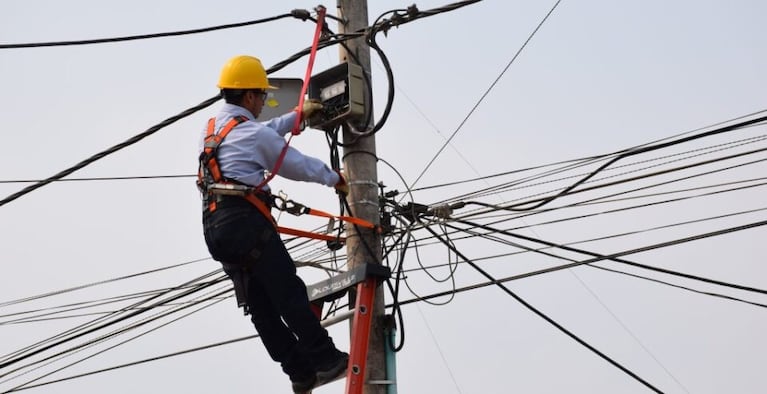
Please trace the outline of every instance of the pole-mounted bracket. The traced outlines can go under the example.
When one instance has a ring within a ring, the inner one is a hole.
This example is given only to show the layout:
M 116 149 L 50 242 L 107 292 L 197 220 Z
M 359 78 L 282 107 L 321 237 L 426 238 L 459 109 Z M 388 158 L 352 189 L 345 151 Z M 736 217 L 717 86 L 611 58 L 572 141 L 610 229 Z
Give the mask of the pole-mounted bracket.
M 366 263 L 358 266 L 350 270 L 314 284 L 307 286 L 307 292 L 310 302 L 315 303 L 332 301 L 342 297 L 347 293 L 348 289 L 362 282 L 371 277 L 381 279 L 385 279 L 391 277 L 391 271 L 389 267 L 383 265 Z

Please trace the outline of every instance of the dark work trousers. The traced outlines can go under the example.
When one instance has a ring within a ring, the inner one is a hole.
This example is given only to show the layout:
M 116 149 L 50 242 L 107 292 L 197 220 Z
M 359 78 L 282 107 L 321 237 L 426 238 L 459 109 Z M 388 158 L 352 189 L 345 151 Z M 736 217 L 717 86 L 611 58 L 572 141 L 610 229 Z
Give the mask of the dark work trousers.
M 228 275 L 233 279 L 236 269 L 246 276 L 246 304 L 253 323 L 271 358 L 281 364 L 283 370 L 293 380 L 300 380 L 314 373 L 317 366 L 324 365 L 338 355 L 337 351 L 330 337 L 310 308 L 304 282 L 297 276 L 295 265 L 272 223 L 254 206 L 243 198 L 234 196 L 222 196 L 217 204 L 217 208 L 212 214 L 205 210 L 203 220 L 205 240 L 212 257 L 223 264 Z

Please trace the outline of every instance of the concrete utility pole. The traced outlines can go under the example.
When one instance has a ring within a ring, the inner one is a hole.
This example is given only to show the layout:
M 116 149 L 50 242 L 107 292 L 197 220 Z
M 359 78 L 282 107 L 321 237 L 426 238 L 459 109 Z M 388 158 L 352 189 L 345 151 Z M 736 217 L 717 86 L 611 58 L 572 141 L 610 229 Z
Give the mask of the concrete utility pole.
M 348 199 L 353 215 L 376 224 L 380 224 L 379 215 L 377 167 L 375 136 L 359 138 L 354 145 L 344 147 L 344 167 L 350 186 L 350 193 Z M 379 286 L 376 292 L 373 310 L 373 319 L 370 336 L 365 382 L 379 382 L 386 380 L 385 344 L 383 318 L 384 307 L 383 286 Z M 354 226 L 347 224 L 347 256 L 350 269 L 361 264 L 370 263 L 379 264 L 382 258 L 380 243 L 380 235 L 374 231 L 361 228 L 362 234 L 357 235 Z M 347 21 L 346 25 L 339 24 L 338 33 L 354 32 L 368 26 L 367 0 L 337 0 L 337 15 Z M 359 61 L 364 73 L 370 76 L 370 49 L 362 37 L 351 41 L 347 41 L 347 45 Z M 364 394 L 384 394 L 387 386 L 379 384 L 365 384 Z M 355 58 L 349 55 L 341 45 L 340 50 L 340 62 L 355 62 Z M 344 144 L 355 140 L 355 136 L 344 125 L 343 134 Z M 372 113 L 372 96 L 366 100 L 367 112 Z M 362 242 L 366 243 L 375 256 L 370 256 L 368 249 Z

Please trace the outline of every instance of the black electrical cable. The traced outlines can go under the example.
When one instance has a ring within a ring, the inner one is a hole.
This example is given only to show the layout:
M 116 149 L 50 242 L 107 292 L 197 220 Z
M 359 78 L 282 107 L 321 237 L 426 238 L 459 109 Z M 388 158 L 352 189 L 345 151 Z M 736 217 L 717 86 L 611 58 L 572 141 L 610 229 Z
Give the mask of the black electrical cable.
M 621 274 L 662 284 L 681 289 L 697 293 L 758 306 L 767 307 L 767 305 L 762 304 L 727 295 L 699 290 L 679 285 L 644 276 L 604 267 L 593 264 L 587 264 L 586 267 L 595 268 Z M 481 237 L 508 245 L 523 249 L 527 252 L 532 252 L 541 254 L 558 259 L 576 262 L 577 260 L 558 255 L 551 253 L 545 252 L 541 249 L 537 249 L 486 235 Z M 688 275 L 673 271 L 677 276 L 681 276 L 689 279 L 697 279 L 697 277 L 692 278 Z M 462 229 L 458 229 L 467 232 L 474 233 L 470 230 Z M 452 228 L 457 229 L 458 227 L 447 225 Z M 445 266 L 445 264 L 441 264 L 438 266 Z
M 345 144 L 346 146 L 355 144 L 359 138 L 369 136 L 374 134 L 381 129 L 386 122 L 393 105 L 394 95 L 394 78 L 392 69 L 387 56 L 380 47 L 375 40 L 376 36 L 379 31 L 375 27 L 386 13 L 384 13 L 376 19 L 372 26 L 374 26 L 366 36 L 366 44 L 378 54 L 384 66 L 387 77 L 387 85 L 388 89 L 387 100 L 382 117 L 369 129 L 368 129 L 372 115 L 372 111 L 367 108 L 367 120 L 363 125 L 364 129 L 360 131 L 355 128 L 351 123 L 347 122 L 348 129 L 351 134 L 355 136 L 354 140 Z M 369 79 L 365 79 L 369 87 L 369 93 L 372 101 L 372 86 Z M 347 49 L 347 53 L 354 54 Z M 356 60 L 359 65 L 359 59 Z
M 236 28 L 264 23 L 286 18 L 293 17 L 301 19 L 296 13 L 303 10 L 295 10 L 291 13 L 287 13 L 271 17 L 243 22 L 187 30 L 159 33 L 97 39 L 68 41 L 10 44 L 0 44 L 0 49 L 13 49 L 30 48 L 83 45 L 120 42 L 138 40 L 187 35 L 203 33 L 220 30 Z
M 703 127 L 687 131 L 630 148 L 608 154 L 561 161 L 548 164 L 541 165 L 490 175 L 483 177 L 422 187 L 411 189 L 414 191 L 419 191 L 471 182 L 475 180 L 482 180 L 490 178 L 528 171 L 564 164 L 575 165 L 575 167 L 564 167 L 565 170 L 570 169 L 595 162 L 594 161 L 616 156 L 622 153 L 630 152 L 631 150 L 636 149 L 676 138 L 703 130 L 710 129 L 722 125 L 751 117 L 763 113 L 767 110 L 761 110 L 733 118 Z M 531 179 L 537 179 L 546 176 L 548 172 Z M 563 170 L 556 170 L 555 173 L 563 172 Z M 518 181 L 513 181 L 509 183 L 520 182 Z M 760 138 L 763 136 L 759 136 L 754 138 Z
M 541 222 L 533 224 L 508 228 L 505 230 L 517 230 L 551 224 L 562 223 L 579 219 L 582 219 L 654 206 L 721 194 L 744 190 L 754 188 L 767 186 L 767 182 L 764 182 L 756 184 L 748 185 L 713 191 L 687 196 L 651 202 L 592 213 L 573 216 Z M 767 178 L 755 178 L 752 179 L 693 188 L 675 190 L 610 200 L 591 201 L 580 203 L 576 203 L 560 207 L 558 209 L 574 207 L 580 207 L 599 204 L 606 204 L 623 201 L 653 197 L 718 187 L 735 184 L 750 182 Z M 702 221 L 720 217 L 721 216 L 714 216 L 704 219 L 697 220 Z M 506 221 L 509 219 L 504 219 L 490 224 L 494 224 Z M 743 211 L 741 212 L 754 212 L 762 209 L 755 210 Z M 521 217 L 515 217 L 516 220 Z M 692 223 L 698 221 L 689 221 Z
M 107 372 L 123 368 L 172 357 L 212 348 L 225 345 L 252 339 L 260 337 L 256 334 L 247 336 L 193 348 L 145 359 L 98 370 L 88 372 L 67 377 L 29 386 L 11 391 L 6 391 L 0 394 L 3 394 L 20 391 L 75 379 L 93 375 L 100 373 Z
M 508 208 L 517 211 L 528 211 L 536 209 L 554 200 L 566 195 L 571 194 L 571 191 L 614 163 L 624 158 L 665 148 L 671 146 L 680 144 L 694 140 L 708 137 L 719 134 L 728 132 L 767 121 L 767 116 L 763 116 L 758 118 L 742 122 L 703 133 L 660 144 L 641 148 L 621 154 L 601 166 L 586 176 L 554 195 L 524 203 L 514 205 Z M 522 208 L 521 205 L 532 204 L 534 205 Z
M 134 144 L 173 123 L 211 105 L 220 99 L 220 95 L 216 95 L 191 108 L 184 111 L 163 121 L 141 133 L 123 142 L 94 155 L 69 168 L 62 171 L 44 180 L 28 186 L 17 192 L 12 194 L 0 201 L 0 207 L 14 200 L 54 181 L 63 178 L 88 165 L 102 158 L 126 147 Z
M 623 259 L 617 256 L 600 254 L 582 249 L 559 244 L 519 234 L 492 228 L 481 224 L 463 220 L 455 220 L 456 222 L 479 228 L 489 230 L 512 237 L 529 241 L 564 250 L 587 255 L 602 260 L 608 260 L 644 269 L 695 280 L 708 283 L 740 290 L 748 291 L 767 295 L 767 290 L 737 284 L 729 283 L 699 276 L 684 273 L 634 262 Z M 742 227 L 744 229 L 752 227 L 739 226 L 735 229 Z M 762 222 L 763 224 L 767 224 L 767 222 Z M 577 262 L 580 264 L 584 262 Z
M 747 186 L 742 188 L 729 189 L 710 193 L 667 200 L 654 202 L 628 207 L 619 208 L 614 210 L 599 212 L 594 214 L 577 216 L 549 222 L 545 222 L 529 225 L 506 228 L 499 230 L 488 230 L 490 234 L 500 231 L 509 231 L 520 230 L 532 227 L 540 226 L 546 224 L 604 214 L 634 209 L 642 208 L 650 206 L 685 200 L 725 192 L 735 191 L 751 187 L 753 186 Z M 712 216 L 704 218 L 666 225 L 644 230 L 627 233 L 629 234 L 637 234 L 642 232 L 688 224 L 752 213 L 763 211 L 767 208 L 757 208 L 726 214 Z M 564 245 L 572 245 L 591 242 L 606 237 L 582 240 L 568 243 Z M 510 219 L 504 219 L 484 224 L 484 226 L 489 226 L 512 220 L 519 219 L 515 217 Z M 484 235 L 478 232 L 477 235 L 467 235 L 456 239 L 466 239 Z M 514 252 L 516 253 L 498 255 L 497 257 L 506 257 L 515 254 L 525 252 Z M 767 185 L 767 183 L 756 185 L 752 187 Z M 466 231 L 462 230 L 453 232 L 455 233 Z M 423 238 L 419 240 L 425 240 L 431 238 Z
M 4 359 L 0 364 L 0 369 L 2 369 L 65 343 L 84 336 L 88 334 L 130 318 L 141 314 L 151 309 L 150 307 L 126 314 L 128 315 L 117 318 L 112 321 L 98 324 L 92 327 L 73 334 L 65 338 L 59 339 L 50 344 L 40 346 L 35 350 L 31 350 L 22 354 L 18 354 L 14 357 L 10 359 Z M 206 288 L 226 279 L 225 277 L 221 277 L 219 281 L 214 281 L 201 285 L 194 289 L 187 290 L 177 295 L 172 296 L 160 302 L 168 302 L 176 300 L 200 290 Z M 0 378 L 6 376 L 10 373 L 17 371 L 13 370 L 0 374 Z M 43 361 L 57 356 L 57 353 L 42 360 Z
M 531 311 L 551 324 L 562 332 L 606 361 L 616 367 L 656 393 L 663 393 L 660 390 L 630 370 L 597 349 L 589 344 L 585 341 L 527 302 L 507 287 L 495 279 L 495 278 L 473 262 L 450 243 L 445 241 L 431 228 L 421 223 L 427 231 L 429 231 L 435 237 L 440 240 L 450 249 L 477 271 L 491 281 L 492 281 L 507 294 Z
M 104 284 L 133 278 L 159 272 L 203 261 L 209 260 L 212 258 L 208 257 L 168 266 L 145 271 L 138 273 L 132 274 L 110 279 L 90 283 L 56 291 L 5 302 L 0 303 L 0 307 L 3 307 L 49 297 L 87 288 Z
M 0 365 L 0 369 L 19 362 L 25 359 L 50 349 L 54 347 L 97 331 L 106 327 L 139 315 L 148 311 L 152 308 L 147 308 L 130 313 L 123 317 L 82 332 L 78 334 L 57 342 L 51 345 L 45 346 L 33 352 L 17 357 L 12 360 L 4 362 Z M 33 365 L 45 362 L 53 359 L 79 350 L 90 345 L 90 343 L 96 342 L 119 334 L 129 329 L 122 329 L 95 340 L 77 345 L 65 350 L 57 352 L 29 364 L 17 367 L 0 375 L 0 378 L 4 377 Z M 196 288 L 174 296 L 161 302 L 163 303 L 179 299 L 217 283 L 210 284 L 202 285 Z M 151 320 L 135 323 L 131 329 L 150 323 Z M 184 306 L 180 309 L 191 307 L 194 304 Z M 223 277 L 219 283 L 228 280 Z M 223 292 L 231 292 L 230 288 Z
M 141 133 L 123 142 L 84 160 L 74 166 L 60 172 L 44 180 L 29 186 L 7 197 L 0 201 L 0 207 L 47 184 L 65 177 L 78 170 L 106 156 L 126 147 L 134 144 L 173 123 L 211 105 L 216 102 L 222 97 L 219 94 L 206 100 L 199 104 L 165 120 Z M 309 53 L 312 48 L 307 48 L 297 53 L 267 70 L 268 74 L 279 70 Z M 329 46 L 334 45 L 338 42 L 326 42 L 321 45 L 323 48 Z
M 665 174 L 689 169 L 718 162 L 742 157 L 753 154 L 767 151 L 767 148 L 758 149 L 685 165 L 658 171 L 651 173 L 605 183 L 572 191 L 574 185 L 569 186 L 561 192 L 555 195 L 547 197 L 541 197 L 526 201 L 505 206 L 499 206 L 477 201 L 471 201 L 464 203 L 468 205 L 477 205 L 495 210 L 505 210 L 515 212 L 527 212 L 538 208 L 558 198 L 568 195 L 572 195 L 616 185 L 621 184 Z M 645 186 L 633 190 L 621 192 L 607 197 L 624 194 L 640 190 L 676 182 L 744 166 L 763 162 L 767 159 L 759 159 L 748 162 L 737 164 L 723 168 L 659 183 L 651 186 Z M 584 180 L 593 176 L 599 171 L 599 169 L 577 182 L 578 185 L 582 184 Z M 519 208 L 523 205 L 535 203 L 533 207 Z
M 708 175 L 737 167 L 737 165 L 721 169 L 719 169 L 660 183 L 611 194 L 560 206 L 553 208 L 548 208 L 527 213 L 520 215 L 514 213 L 510 213 L 515 220 L 563 209 L 614 202 L 619 200 L 608 200 L 608 198 L 614 197 L 629 193 L 652 188 L 679 181 L 692 179 L 704 175 Z M 758 184 L 742 186 L 708 192 L 690 196 L 686 196 L 657 201 L 600 212 L 594 214 L 577 216 L 562 220 L 576 219 L 605 214 L 643 208 L 672 203 L 698 198 L 739 191 L 756 187 L 764 186 L 763 182 Z M 641 198 L 681 192 L 695 190 L 695 188 L 689 189 L 674 190 L 667 192 L 655 193 L 647 195 L 623 198 L 623 200 L 634 198 Z M 465 219 L 471 217 L 479 217 L 480 214 L 496 212 L 499 210 L 492 209 L 488 211 L 470 214 L 465 214 L 459 217 Z M 495 224 L 509 220 L 505 218 L 486 224 Z M 724 183 L 717 185 L 711 185 L 703 187 L 713 187 L 729 185 L 731 183 Z M 753 182 L 761 178 L 753 178 L 755 179 L 745 180 L 739 182 Z M 510 228 L 508 230 L 527 228 L 531 226 L 525 225 L 524 227 Z M 538 224 L 548 224 L 544 222 Z M 760 163 L 765 160 L 759 160 Z M 553 224 L 558 221 L 552 221 Z
M 653 278 L 623 271 L 622 271 L 593 264 L 588 264 L 587 267 L 593 268 L 623 275 L 657 283 L 668 286 L 678 288 L 684 290 L 701 294 L 725 299 L 761 307 L 767 308 L 767 304 L 760 303 L 722 294 L 699 290 L 684 286 L 679 285 Z
M 676 167 L 666 170 L 657 171 L 634 177 L 621 180 L 618 183 L 629 182 L 677 171 L 684 170 L 695 167 L 719 162 L 763 152 L 767 150 L 767 148 L 761 148 L 702 161 L 693 164 Z M 702 155 L 697 155 L 684 158 L 638 168 L 599 178 L 594 178 L 583 184 L 587 184 L 619 177 L 662 166 L 663 165 L 690 159 Z M 580 177 L 580 175 L 573 176 L 546 181 L 514 188 L 505 188 L 504 191 L 518 190 L 524 188 L 541 185 L 570 178 Z M 507 202 L 513 202 L 523 200 L 548 194 L 553 190 L 548 191 L 541 192 L 512 200 Z M 758 163 L 762 160 L 757 160 L 746 164 L 753 164 Z M 611 186 L 617 183 L 606 183 L 601 185 Z M 482 196 L 480 193 L 475 196 Z
M 159 179 L 188 178 L 198 177 L 196 174 L 180 174 L 178 175 L 159 175 L 137 176 L 125 176 L 103 177 L 68 178 L 54 180 L 54 182 L 66 182 L 89 181 L 104 181 L 127 180 L 136 180 Z M 0 184 L 21 183 L 36 183 L 41 182 L 44 180 L 36 179 L 22 179 L 18 180 L 0 180 Z
M 115 318 L 123 312 L 118 310 L 118 312 L 92 320 L 69 329 L 47 339 L 25 347 L 14 352 L 4 355 L 0 361 L 3 362 L 18 356 L 49 343 L 53 342 L 68 335 L 72 335 L 78 332 L 94 326 L 111 318 Z M 162 293 L 133 304 L 123 309 L 126 310 L 136 309 L 145 304 L 153 300 L 158 299 L 165 294 L 170 294 L 171 291 L 178 289 L 184 289 L 188 286 L 212 276 L 222 271 L 218 269 L 184 283 L 173 289 L 170 289 Z
M 1 317 L 24 316 L 9 320 L 1 321 L 0 325 L 4 325 L 19 324 L 49 320 L 57 320 L 88 316 L 100 316 L 119 313 L 133 310 L 146 309 L 141 307 L 124 307 L 117 310 L 113 310 L 57 316 L 68 312 L 83 311 L 106 305 L 114 304 L 167 292 L 170 289 L 157 289 L 124 295 L 111 297 L 99 300 L 80 302 L 67 305 L 45 308 L 29 311 L 19 312 L 0 316 Z M 178 305 L 177 303 L 167 303 L 162 306 L 167 307 Z M 190 288 L 195 286 L 186 286 L 175 290 Z M 33 313 L 37 314 L 30 316 L 25 316 Z
M 605 260 L 612 260 L 629 255 L 667 247 L 703 239 L 727 234 L 767 225 L 767 220 L 742 225 L 723 229 L 678 239 L 672 240 L 632 249 L 592 258 L 568 264 L 561 265 L 529 272 L 512 276 L 498 280 L 500 282 L 530 277 L 583 265 L 589 264 Z M 750 290 L 761 293 L 765 290 L 745 286 L 735 285 L 744 290 Z M 667 272 L 673 275 L 672 271 Z
M 506 228 L 503 230 L 510 231 L 519 230 L 551 224 L 562 223 L 578 219 L 582 219 L 643 208 L 684 201 L 692 199 L 739 191 L 757 187 L 767 186 L 767 182 L 757 184 L 738 187 L 681 197 L 657 201 L 592 213 L 573 216 L 542 222 L 520 226 Z M 505 222 L 511 220 L 516 220 L 536 214 L 567 208 L 598 204 L 615 202 L 620 200 L 603 200 L 581 203 L 575 203 L 559 207 L 524 215 L 501 219 L 484 224 L 487 225 L 493 225 Z M 755 178 L 752 179 L 706 186 L 698 188 L 683 189 L 621 199 L 622 200 L 644 198 L 677 193 L 721 186 L 755 181 L 767 178 Z M 720 218 L 733 216 L 761 211 L 767 208 L 760 208 L 736 212 L 729 214 L 719 215 L 653 228 L 641 232 L 670 227 L 678 225 L 701 222 Z M 574 244 L 589 242 L 595 239 L 572 242 Z M 472 215 L 466 215 L 459 218 L 466 219 Z M 472 238 L 474 236 L 466 236 L 458 239 Z M 484 216 L 484 218 L 490 218 L 494 216 Z M 512 214 L 504 214 L 504 216 L 508 216 Z
M 168 310 L 151 315 L 138 320 L 123 327 L 85 342 L 76 347 L 64 351 L 47 360 L 37 361 L 16 369 L 15 371 L 19 371 L 28 367 L 28 370 L 17 375 L 17 376 L 8 378 L 0 383 L 4 383 L 59 361 L 67 357 L 71 357 L 75 354 L 97 345 L 112 338 L 126 333 L 132 330 L 176 313 L 185 309 L 189 308 L 205 301 L 199 301 L 199 298 L 208 297 L 208 299 L 217 298 L 224 293 L 231 292 L 230 289 L 226 289 L 212 296 L 209 296 L 212 292 L 202 296 L 197 299 L 198 302 L 192 303 L 185 303 Z
M 668 164 L 710 154 L 721 151 L 732 149 L 764 140 L 767 136 L 759 136 L 731 142 L 664 156 L 616 166 L 606 169 L 605 172 L 612 171 L 621 168 L 633 167 L 642 164 L 675 157 L 678 158 L 636 169 L 628 170 L 622 173 L 591 180 L 585 183 L 592 183 L 598 180 L 603 180 Z M 453 201 L 472 197 L 474 198 L 497 193 L 502 191 L 506 192 L 513 191 L 575 178 L 579 178 L 588 174 L 584 173 L 552 179 L 547 179 L 548 176 L 564 172 L 593 162 L 583 162 L 576 165 L 572 165 L 523 178 L 478 190 L 451 198 Z M 517 201 L 534 196 L 528 196 L 512 200 Z M 693 155 L 691 154 L 699 151 L 706 151 L 706 152 Z M 551 191 L 539 193 L 535 196 L 552 192 Z M 535 183 L 529 183 L 535 180 L 542 180 Z M 448 200 L 444 200 L 440 202 L 445 202 Z
M 11 195 L 0 201 L 1 206 L 54 181 L 62 178 L 108 155 L 133 144 L 169 125 L 179 120 L 211 105 L 220 99 L 220 94 L 206 100 L 202 103 L 164 121 L 150 128 L 146 131 L 129 139 L 124 142 L 97 154 L 65 170 L 42 181 L 29 186 Z M 335 40 L 323 40 L 318 44 L 318 48 L 322 49 L 339 43 L 345 41 L 363 36 L 366 29 L 362 29 L 362 32 L 341 35 L 335 37 Z M 285 60 L 276 64 L 267 71 L 267 75 L 281 69 L 309 53 L 311 49 L 310 47 L 298 52 Z M 425 16 L 430 16 L 439 13 L 459 8 L 469 4 L 475 3 L 477 1 L 468 1 L 464 2 L 456 3 L 443 7 L 444 11 L 435 12 Z M 302 19 L 306 15 L 302 13 L 297 18 Z M 401 24 L 409 21 L 404 21 L 399 23 Z M 292 13 L 288 16 L 294 16 Z
M 162 289 L 158 290 L 153 290 L 123 295 L 104 298 L 95 300 L 78 302 L 55 306 L 47 307 L 24 311 L 11 313 L 0 315 L 0 318 L 8 318 L 17 317 L 16 319 L 0 321 L 0 325 L 12 324 L 21 321 L 64 313 L 89 309 L 95 307 L 118 303 L 133 299 L 142 298 L 151 295 L 167 291 L 167 289 Z M 19 317 L 32 314 L 37 314 L 32 316 Z
M 10 392 L 19 391 L 24 388 L 31 388 L 30 384 L 38 381 L 72 366 L 97 356 L 148 334 L 173 323 L 212 306 L 222 301 L 227 298 L 220 298 L 216 299 L 217 295 L 215 294 L 199 302 L 201 303 L 212 300 L 213 302 L 195 309 L 160 325 L 152 328 L 144 332 L 106 348 L 88 356 L 42 375 L 15 387 L 5 392 Z
M 346 122 L 350 134 L 354 136 L 352 141 L 341 143 L 340 146 L 347 146 L 354 145 L 360 138 L 372 135 L 381 129 L 387 120 L 393 105 L 395 90 L 393 72 L 388 58 L 376 41 L 376 35 L 381 32 L 387 33 L 392 26 L 398 26 L 420 18 L 431 16 L 441 13 L 451 11 L 480 1 L 482 0 L 475 0 L 455 3 L 435 9 L 420 12 L 414 5 L 407 9 L 400 9 L 392 10 L 382 13 L 369 28 L 357 31 L 365 34 L 366 44 L 375 51 L 380 57 L 387 75 L 387 85 L 388 89 L 387 102 L 381 117 L 373 126 L 369 127 L 372 111 L 366 108 L 367 115 L 363 130 L 359 130 L 350 122 Z M 367 91 L 372 103 L 372 87 L 368 74 L 363 71 L 363 76 L 368 87 Z M 354 52 L 344 45 L 348 54 L 352 56 L 356 63 L 361 64 Z M 393 14 L 392 18 L 383 21 L 384 15 Z

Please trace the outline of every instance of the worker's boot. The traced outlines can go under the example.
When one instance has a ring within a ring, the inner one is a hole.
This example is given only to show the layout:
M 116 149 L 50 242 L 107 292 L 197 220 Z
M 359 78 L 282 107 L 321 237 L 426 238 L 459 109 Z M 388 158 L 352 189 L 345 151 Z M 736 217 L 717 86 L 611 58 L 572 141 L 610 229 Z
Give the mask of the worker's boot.
M 316 377 L 317 381 L 315 385 L 320 386 L 343 377 L 346 373 L 348 367 L 349 359 L 348 353 L 342 352 L 336 350 L 335 355 L 333 358 L 323 365 L 320 365 L 317 369 Z
M 315 374 L 311 374 L 304 378 L 297 378 L 291 377 L 292 389 L 295 394 L 303 394 L 310 393 L 313 388 L 317 385 L 317 377 Z

